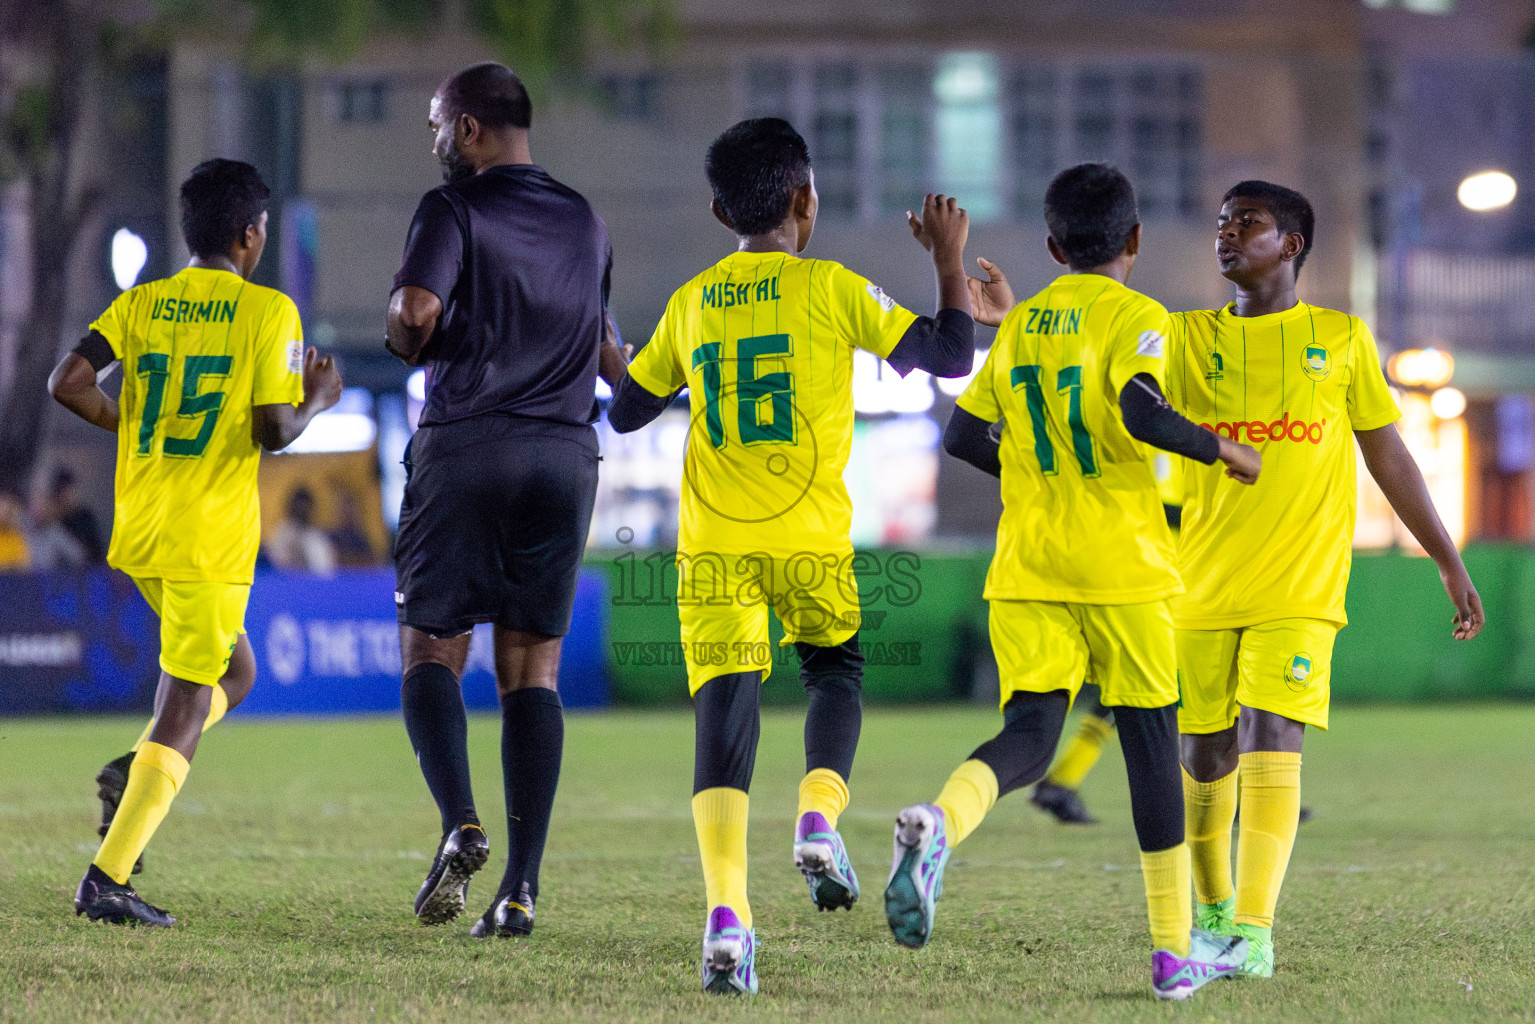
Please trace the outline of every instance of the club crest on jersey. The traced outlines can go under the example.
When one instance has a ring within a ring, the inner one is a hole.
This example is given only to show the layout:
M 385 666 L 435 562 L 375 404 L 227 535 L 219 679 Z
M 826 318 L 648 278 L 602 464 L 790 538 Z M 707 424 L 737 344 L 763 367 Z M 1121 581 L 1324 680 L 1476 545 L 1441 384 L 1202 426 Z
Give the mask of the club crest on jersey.
M 1312 344 L 1306 346 L 1303 353 L 1302 366 L 1303 371 L 1307 377 L 1315 381 L 1320 381 L 1326 379 L 1330 373 L 1331 367 L 1330 355 L 1327 349 L 1320 345 Z
M 1212 352 L 1210 356 L 1210 366 L 1205 375 L 1206 381 L 1219 381 L 1223 379 L 1224 373 L 1223 357 L 1217 352 Z
M 865 285 L 868 293 L 881 307 L 884 311 L 888 312 L 893 309 L 895 305 L 895 301 L 883 291 L 883 289 L 871 283 Z
M 1312 670 L 1312 663 L 1308 653 L 1296 653 L 1290 660 L 1285 669 L 1284 675 L 1286 683 L 1292 690 L 1299 691 L 1306 689 Z

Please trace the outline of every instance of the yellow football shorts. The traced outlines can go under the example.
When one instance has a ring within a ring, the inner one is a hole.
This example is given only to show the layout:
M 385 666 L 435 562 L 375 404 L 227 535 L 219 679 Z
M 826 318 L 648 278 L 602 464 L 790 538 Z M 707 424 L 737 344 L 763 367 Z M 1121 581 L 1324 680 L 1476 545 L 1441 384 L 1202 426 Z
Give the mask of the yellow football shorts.
M 1098 684 L 1103 704 L 1151 708 L 1173 705 L 1178 700 L 1172 618 L 1166 601 L 1127 605 L 1105 605 L 1005 600 L 992 600 L 989 617 L 991 640 L 999 670 L 1003 706 L 1015 692 L 1046 692 L 1067 689 L 1073 701 L 1085 681 Z
M 244 621 L 251 585 L 206 581 L 173 581 L 154 578 L 135 578 L 134 582 L 161 622 L 161 643 L 160 668 L 171 676 L 211 687 L 226 674 L 232 652 L 241 634 L 245 632 Z
M 760 671 L 764 680 L 769 677 L 772 661 L 768 614 L 771 607 L 784 627 L 783 647 L 798 642 L 827 647 L 841 644 L 859 630 L 861 614 L 851 552 L 843 556 L 803 554 L 784 559 L 765 555 L 679 554 L 677 599 L 690 696 L 709 680 L 725 674 Z
M 1338 626 L 1330 621 L 1293 617 L 1242 628 L 1219 630 L 1177 630 L 1176 637 L 1181 704 L 1178 723 L 1182 733 L 1207 734 L 1226 730 L 1237 720 L 1240 706 L 1262 710 L 1327 730 L 1330 700 L 1330 664 Z

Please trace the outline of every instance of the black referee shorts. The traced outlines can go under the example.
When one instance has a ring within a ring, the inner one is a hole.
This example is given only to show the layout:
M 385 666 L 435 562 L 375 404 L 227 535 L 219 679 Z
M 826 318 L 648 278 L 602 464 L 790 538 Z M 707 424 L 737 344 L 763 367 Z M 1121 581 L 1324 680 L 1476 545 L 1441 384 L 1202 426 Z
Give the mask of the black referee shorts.
M 396 545 L 397 589 L 395 597 L 399 622 L 440 638 L 462 634 L 478 623 L 492 622 L 504 628 L 561 637 L 569 631 L 579 569 L 588 534 L 597 485 L 598 448 L 594 429 L 506 416 L 483 416 L 447 424 L 423 427 L 414 435 L 406 453 L 407 479 Z

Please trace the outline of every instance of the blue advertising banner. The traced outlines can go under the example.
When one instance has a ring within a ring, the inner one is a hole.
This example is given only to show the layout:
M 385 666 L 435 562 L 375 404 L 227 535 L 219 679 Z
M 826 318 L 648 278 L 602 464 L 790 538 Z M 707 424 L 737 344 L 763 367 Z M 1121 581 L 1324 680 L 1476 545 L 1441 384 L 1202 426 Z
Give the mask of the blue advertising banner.
M 158 622 L 130 579 L 121 573 L 104 569 L 65 573 L 0 575 L 0 715 L 65 713 L 85 711 L 150 713 L 158 674 Z
M 158 675 L 159 624 L 128 576 L 108 569 L 77 573 L 0 575 L 0 715 L 88 712 L 149 712 Z M 334 714 L 397 711 L 400 706 L 400 653 L 393 599 L 394 573 L 387 569 L 342 571 L 328 578 L 263 570 L 256 577 L 245 622 L 259 668 L 255 690 L 233 714 Z M 606 577 L 584 570 L 579 581 L 571 632 L 564 644 L 560 674 L 561 701 L 569 708 L 604 706 L 609 694 L 604 655 Z M 465 702 L 472 710 L 497 708 L 490 626 L 476 629 L 463 680 Z
M 257 575 L 245 622 L 261 670 L 256 688 L 233 714 L 316 714 L 395 711 L 400 708 L 400 650 L 393 598 L 395 575 L 391 569 L 341 571 L 327 578 L 272 571 Z M 560 673 L 560 690 L 563 704 L 571 708 L 603 706 L 608 700 L 603 642 L 606 581 L 601 575 L 583 571 L 579 581 L 571 631 L 564 644 Z M 497 709 L 491 627 L 483 625 L 475 630 L 462 682 L 466 705 L 471 709 Z

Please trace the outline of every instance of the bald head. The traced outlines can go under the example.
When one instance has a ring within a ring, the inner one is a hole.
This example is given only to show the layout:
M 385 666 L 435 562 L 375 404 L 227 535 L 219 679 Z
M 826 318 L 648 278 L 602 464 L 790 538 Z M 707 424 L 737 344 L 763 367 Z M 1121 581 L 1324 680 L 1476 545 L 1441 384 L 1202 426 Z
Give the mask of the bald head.
M 485 62 L 468 67 L 447 79 L 436 91 L 442 102 L 444 120 L 452 121 L 463 115 L 469 115 L 483 127 L 494 130 L 508 128 L 529 129 L 531 121 L 531 105 L 528 93 L 519 77 L 504 65 L 494 62 Z

